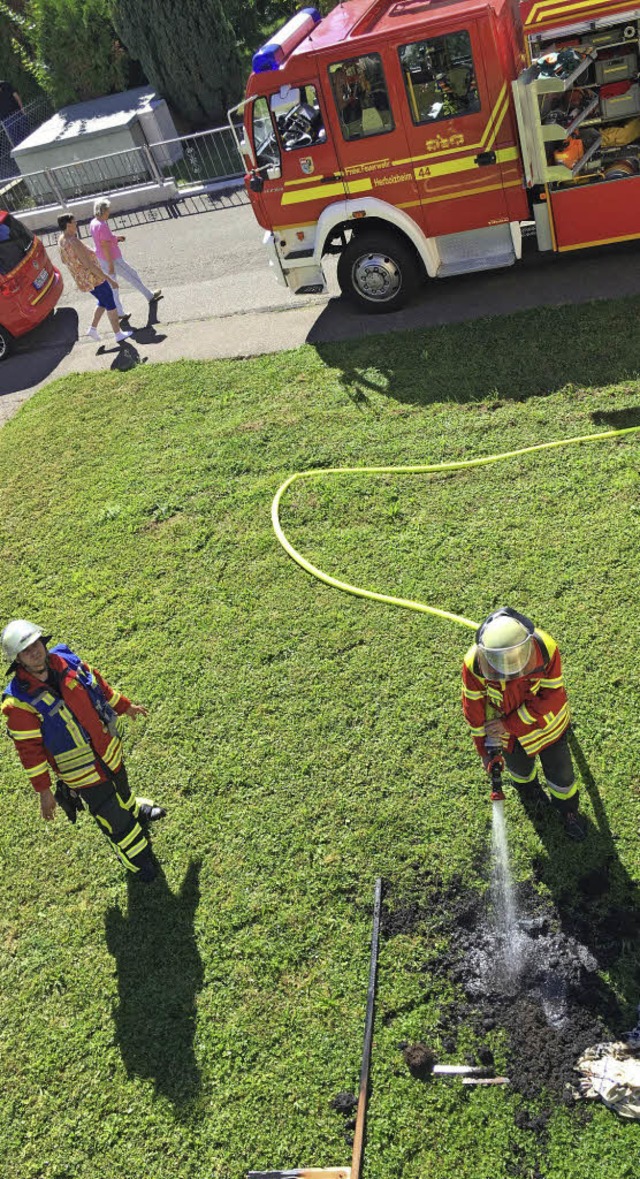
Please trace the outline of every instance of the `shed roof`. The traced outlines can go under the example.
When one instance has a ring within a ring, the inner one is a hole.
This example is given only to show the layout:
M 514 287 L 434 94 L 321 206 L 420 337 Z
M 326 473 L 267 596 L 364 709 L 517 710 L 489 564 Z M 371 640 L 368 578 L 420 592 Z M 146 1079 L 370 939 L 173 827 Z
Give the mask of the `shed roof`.
M 15 157 L 20 153 L 39 147 L 77 140 L 93 135 L 106 133 L 112 130 L 129 126 L 142 114 L 150 113 L 162 100 L 151 87 L 146 86 L 68 106 L 61 109 L 18 145 L 11 154 Z

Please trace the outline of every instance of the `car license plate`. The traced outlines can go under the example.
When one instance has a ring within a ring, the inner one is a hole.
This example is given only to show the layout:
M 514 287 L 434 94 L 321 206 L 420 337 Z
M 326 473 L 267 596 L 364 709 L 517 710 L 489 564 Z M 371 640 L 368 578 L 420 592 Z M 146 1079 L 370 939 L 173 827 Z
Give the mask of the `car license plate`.
M 38 275 L 33 284 L 36 290 L 40 290 L 47 280 L 49 276 L 49 272 L 47 268 L 43 268 Z

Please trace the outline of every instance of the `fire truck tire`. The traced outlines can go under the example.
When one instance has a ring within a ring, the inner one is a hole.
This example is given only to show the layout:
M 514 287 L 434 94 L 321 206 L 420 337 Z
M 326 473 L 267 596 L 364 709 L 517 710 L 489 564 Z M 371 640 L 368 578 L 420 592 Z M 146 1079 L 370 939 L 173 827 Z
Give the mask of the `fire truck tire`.
M 373 229 L 354 235 L 340 256 L 338 262 L 337 275 L 342 294 L 355 306 L 368 313 L 382 313 L 398 310 L 409 300 L 417 288 L 419 274 L 417 261 L 411 246 L 400 237 L 383 229 Z
M 13 342 L 13 338 L 6 329 L 0 326 L 0 362 L 1 362 L 8 357 L 12 349 Z

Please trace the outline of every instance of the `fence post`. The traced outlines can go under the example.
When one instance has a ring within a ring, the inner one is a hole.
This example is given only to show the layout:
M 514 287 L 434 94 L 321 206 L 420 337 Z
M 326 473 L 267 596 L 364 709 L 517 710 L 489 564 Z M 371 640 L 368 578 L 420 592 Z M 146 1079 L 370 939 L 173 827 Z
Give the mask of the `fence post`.
M 142 151 L 151 175 L 158 183 L 163 184 L 165 179 L 150 149 L 147 145 L 141 145 L 140 150 Z
M 46 176 L 47 180 L 59 203 L 64 207 L 66 206 L 66 201 L 62 190 L 59 186 L 57 178 L 54 174 L 53 170 L 45 169 L 43 174 Z

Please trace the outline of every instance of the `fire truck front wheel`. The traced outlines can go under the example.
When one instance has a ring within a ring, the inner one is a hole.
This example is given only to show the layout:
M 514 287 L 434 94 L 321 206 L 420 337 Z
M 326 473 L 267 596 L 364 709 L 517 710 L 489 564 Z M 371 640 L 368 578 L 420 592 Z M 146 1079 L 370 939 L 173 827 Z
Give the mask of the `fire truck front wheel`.
M 418 282 L 418 266 L 412 247 L 395 234 L 381 230 L 372 230 L 355 234 L 339 257 L 337 275 L 342 294 L 361 310 L 370 313 L 380 313 L 394 311 L 404 306 L 416 289 Z

